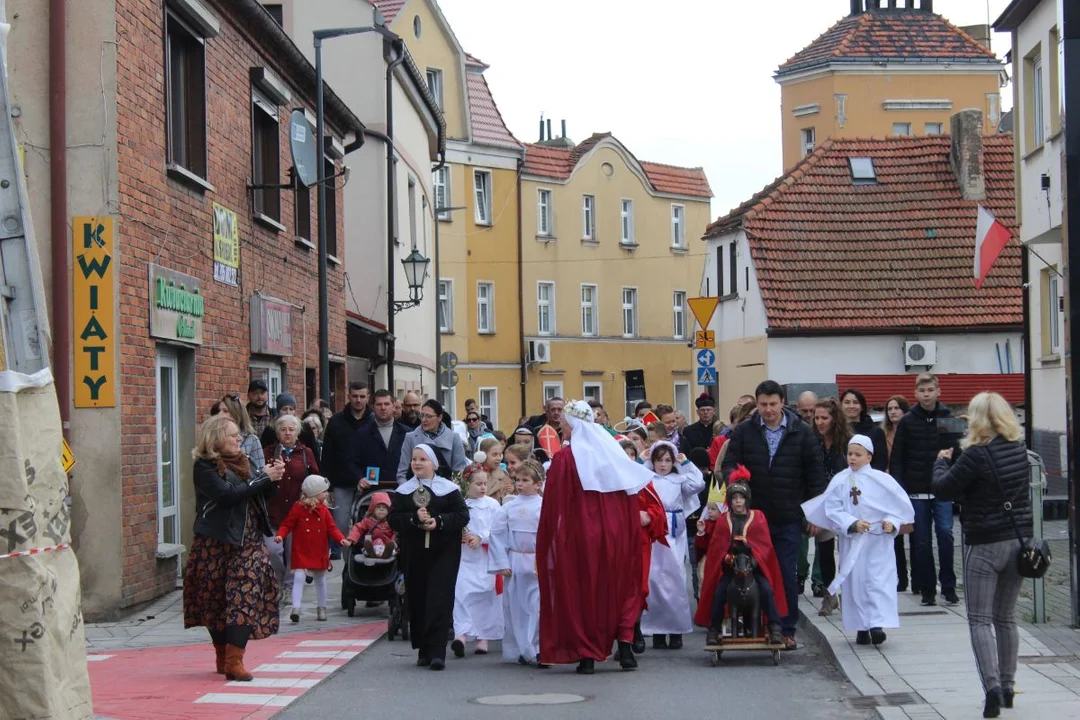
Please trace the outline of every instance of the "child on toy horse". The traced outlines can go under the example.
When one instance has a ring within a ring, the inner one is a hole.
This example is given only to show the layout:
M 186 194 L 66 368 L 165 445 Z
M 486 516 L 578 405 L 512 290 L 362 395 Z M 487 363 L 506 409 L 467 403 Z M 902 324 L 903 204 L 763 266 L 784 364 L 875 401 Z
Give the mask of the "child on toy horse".
M 781 577 L 766 517 L 761 511 L 749 509 L 751 494 L 749 485 L 750 472 L 740 464 L 730 475 L 726 496 L 728 511 L 717 516 L 717 511 L 711 511 L 710 516 L 699 521 L 698 539 L 708 548 L 700 601 L 695 616 L 695 624 L 708 628 L 706 645 L 719 645 L 724 620 L 726 616 L 728 587 L 735 577 L 735 555 L 749 551 L 753 558 L 754 576 L 758 587 L 762 608 L 766 614 L 769 626 L 769 643 L 777 644 L 781 643 L 780 617 L 787 614 L 787 605 Z

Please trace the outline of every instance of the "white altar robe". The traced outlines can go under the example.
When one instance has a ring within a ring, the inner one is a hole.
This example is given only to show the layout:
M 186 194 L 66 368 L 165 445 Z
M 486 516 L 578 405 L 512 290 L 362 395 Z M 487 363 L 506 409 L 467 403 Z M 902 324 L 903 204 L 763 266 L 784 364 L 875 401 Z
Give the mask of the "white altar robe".
M 814 525 L 835 532 L 839 539 L 840 562 L 835 579 L 828 589 L 831 595 L 842 589 L 842 614 L 844 631 L 853 631 L 898 627 L 897 594 L 897 578 L 894 549 L 894 540 L 901 525 L 914 522 L 914 511 L 908 496 L 890 475 L 867 466 L 854 473 L 848 468 L 836 474 L 823 494 L 802 504 L 807 521 Z M 853 533 L 848 530 L 857 520 L 867 520 L 872 526 L 869 533 Z M 893 524 L 894 532 L 887 534 L 883 533 L 882 520 Z
M 490 536 L 495 517 L 500 509 L 499 503 L 493 498 L 486 496 L 478 498 L 467 498 L 465 502 L 469 509 L 470 518 L 467 528 L 468 532 L 479 537 L 483 545 L 476 549 L 464 544 L 456 583 L 453 619 L 455 636 L 463 636 L 469 639 L 498 640 L 503 637 L 504 622 L 501 598 L 495 591 L 495 579 L 489 572 L 488 563 Z
M 658 542 L 652 543 L 649 582 L 648 609 L 643 613 L 640 625 L 643 634 L 686 634 L 694 631 L 687 588 L 688 538 L 686 519 L 700 507 L 699 493 L 706 487 L 701 471 L 691 463 L 679 465 L 667 476 L 654 475 L 652 482 L 663 504 L 668 517 L 667 547 Z
M 536 537 L 542 503 L 540 495 L 529 496 L 519 495 L 511 502 L 501 507 L 495 515 L 491 533 L 488 572 L 511 569 L 511 577 L 505 579 L 503 596 L 504 630 L 502 645 L 503 657 L 512 661 L 522 657 L 531 662 L 535 662 L 539 653 L 539 629 L 540 595 L 536 566 Z

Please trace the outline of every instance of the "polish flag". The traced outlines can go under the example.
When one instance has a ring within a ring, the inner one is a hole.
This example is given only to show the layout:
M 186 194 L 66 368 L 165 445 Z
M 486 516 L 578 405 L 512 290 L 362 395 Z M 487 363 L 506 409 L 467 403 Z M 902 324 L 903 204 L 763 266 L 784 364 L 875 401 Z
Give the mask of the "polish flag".
M 984 207 L 980 205 L 978 211 L 974 258 L 974 280 L 976 288 L 981 288 L 993 264 L 997 259 L 1011 238 L 1011 234 L 1007 227 L 1000 222 Z

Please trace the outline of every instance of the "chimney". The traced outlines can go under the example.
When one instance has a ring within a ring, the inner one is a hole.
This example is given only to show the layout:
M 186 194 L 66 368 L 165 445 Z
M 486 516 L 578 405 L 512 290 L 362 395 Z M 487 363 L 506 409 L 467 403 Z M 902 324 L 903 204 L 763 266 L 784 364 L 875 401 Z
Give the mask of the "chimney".
M 923 11 L 933 13 L 933 0 L 921 0 L 920 7 Z
M 539 123 L 539 138 L 538 142 L 542 143 L 544 140 L 544 120 L 542 114 Z
M 849 16 L 855 16 L 861 14 L 863 11 L 863 0 L 850 0 L 850 11 Z
M 564 118 L 561 122 L 561 137 L 564 138 L 567 136 L 567 123 Z
M 988 49 L 991 49 L 991 38 L 990 27 L 984 23 L 979 25 L 965 26 L 960 27 L 961 30 L 969 35 L 981 45 Z
M 547 140 L 552 140 L 551 120 L 547 119 L 546 124 L 547 122 L 546 136 L 547 134 Z
M 966 200 L 982 200 L 986 198 L 982 133 L 983 127 L 983 115 L 979 109 L 967 109 L 954 114 L 950 120 L 951 141 L 950 156 L 950 166 L 957 180 L 962 197 Z

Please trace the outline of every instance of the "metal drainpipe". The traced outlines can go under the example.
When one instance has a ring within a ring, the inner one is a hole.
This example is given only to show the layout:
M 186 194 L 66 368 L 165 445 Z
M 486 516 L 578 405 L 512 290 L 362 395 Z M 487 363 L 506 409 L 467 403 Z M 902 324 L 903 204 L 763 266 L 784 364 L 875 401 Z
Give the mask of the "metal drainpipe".
M 401 40 L 390 43 L 397 56 L 388 64 L 386 72 L 386 105 L 387 169 L 387 255 L 388 269 L 387 292 L 387 348 L 386 352 L 387 374 L 387 389 L 396 397 L 394 372 L 396 339 L 395 334 L 395 314 L 394 305 L 396 268 L 394 260 L 396 248 L 396 179 L 393 112 L 393 71 L 404 61 L 404 44 Z
M 68 207 L 68 192 L 66 142 L 66 0 L 49 0 L 49 102 L 51 241 L 52 323 L 53 375 L 64 435 L 68 437 L 70 428 L 72 377 L 70 351 L 71 334 L 70 289 L 71 280 L 68 262 L 70 251 L 67 215 Z
M 518 241 L 517 275 L 518 285 L 519 325 L 520 387 L 520 410 L 519 417 L 527 415 L 527 374 L 525 336 L 523 270 L 523 249 L 524 237 L 522 225 L 522 176 L 524 161 L 520 157 L 517 162 L 517 219 Z
M 1021 242 L 1022 306 L 1022 313 L 1024 328 L 1022 338 L 1022 358 L 1024 374 L 1024 390 L 1025 406 L 1024 427 L 1025 443 L 1028 450 L 1033 450 L 1033 436 L 1034 420 L 1032 390 L 1031 345 L 1032 341 L 1030 328 L 1031 314 L 1030 291 L 1028 275 L 1029 271 L 1029 247 Z

